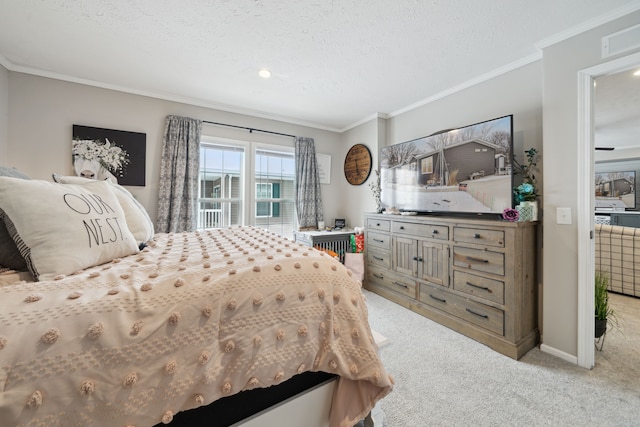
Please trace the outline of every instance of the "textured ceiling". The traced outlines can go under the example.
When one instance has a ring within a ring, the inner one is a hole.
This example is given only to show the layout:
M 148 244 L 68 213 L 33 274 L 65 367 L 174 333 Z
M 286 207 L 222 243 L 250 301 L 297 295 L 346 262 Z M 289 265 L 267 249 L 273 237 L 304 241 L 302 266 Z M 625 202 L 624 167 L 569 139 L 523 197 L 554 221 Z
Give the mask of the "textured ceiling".
M 535 45 L 598 24 L 611 17 L 640 8 L 638 0 L 271 0 L 115 0 L 91 1 L 68 0 L 0 0 L 0 63 L 11 70 L 88 83 L 96 85 L 333 130 L 342 130 L 375 114 L 392 115 L 480 77 L 536 59 L 541 54 Z M 268 80 L 258 77 L 257 71 L 266 66 L 274 75 Z
M 594 92 L 594 121 L 595 125 L 594 136 L 595 147 L 613 147 L 617 149 L 636 148 L 640 146 L 640 75 L 634 75 L 635 72 L 640 71 L 640 64 L 635 68 L 614 74 L 596 78 L 596 86 Z

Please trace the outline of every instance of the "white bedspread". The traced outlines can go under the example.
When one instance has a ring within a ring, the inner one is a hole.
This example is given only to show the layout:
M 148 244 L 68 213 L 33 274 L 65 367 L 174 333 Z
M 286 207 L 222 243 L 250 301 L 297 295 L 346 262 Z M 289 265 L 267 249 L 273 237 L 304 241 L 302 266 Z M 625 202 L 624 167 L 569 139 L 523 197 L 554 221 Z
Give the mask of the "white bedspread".
M 344 266 L 322 252 L 292 242 L 274 234 L 251 226 L 219 230 L 156 235 L 150 246 L 138 254 L 50 281 L 24 282 L 0 286 L 0 420 L 1 426 L 149 426 L 169 421 L 177 412 L 206 404 L 242 390 L 278 384 L 303 371 L 324 371 L 340 375 L 332 406 L 331 426 L 352 426 L 392 389 L 392 381 L 379 360 L 367 318 L 367 310 L 359 282 L 351 278 Z

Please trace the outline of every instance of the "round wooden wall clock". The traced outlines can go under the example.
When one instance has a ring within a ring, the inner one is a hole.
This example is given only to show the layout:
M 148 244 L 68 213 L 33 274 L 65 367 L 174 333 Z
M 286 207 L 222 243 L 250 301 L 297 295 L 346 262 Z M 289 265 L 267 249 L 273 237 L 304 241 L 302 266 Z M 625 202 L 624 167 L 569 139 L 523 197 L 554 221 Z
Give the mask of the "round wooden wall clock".
M 345 158 L 344 165 L 344 170 L 345 176 L 348 182 L 353 185 L 361 185 L 366 181 L 370 174 L 372 167 L 372 158 L 371 153 L 367 146 L 360 144 L 354 144 L 349 150 Z

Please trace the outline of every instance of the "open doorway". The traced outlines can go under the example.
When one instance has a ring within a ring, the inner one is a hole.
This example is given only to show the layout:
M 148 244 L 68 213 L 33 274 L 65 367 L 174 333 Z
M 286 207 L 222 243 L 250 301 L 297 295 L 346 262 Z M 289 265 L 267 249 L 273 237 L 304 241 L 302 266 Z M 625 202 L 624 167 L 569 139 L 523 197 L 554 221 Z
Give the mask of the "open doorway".
M 595 174 L 594 137 L 595 132 L 594 119 L 594 107 L 596 100 L 594 96 L 594 82 L 598 77 L 607 76 L 637 67 L 640 63 L 640 52 L 602 64 L 579 72 L 578 77 L 578 192 L 577 218 L 578 222 L 578 338 L 578 365 L 591 369 L 595 364 L 594 333 L 594 290 L 593 286 L 595 273 L 594 254 L 594 229 L 595 191 L 594 178 Z

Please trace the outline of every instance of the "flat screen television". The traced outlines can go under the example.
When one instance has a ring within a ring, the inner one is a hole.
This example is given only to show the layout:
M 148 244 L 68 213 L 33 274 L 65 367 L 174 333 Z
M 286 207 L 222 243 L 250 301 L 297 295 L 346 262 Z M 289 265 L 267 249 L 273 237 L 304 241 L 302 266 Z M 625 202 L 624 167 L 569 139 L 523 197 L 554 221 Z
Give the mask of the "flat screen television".
M 501 214 L 505 208 L 513 207 L 512 188 L 513 116 L 509 115 L 455 129 L 451 129 L 428 136 L 382 148 L 380 154 L 381 203 L 383 208 L 396 208 L 402 211 L 428 213 Z
M 636 204 L 635 195 L 635 171 L 616 171 L 614 172 L 599 172 L 595 173 L 595 205 L 596 209 L 605 210 L 628 210 L 635 209 Z

